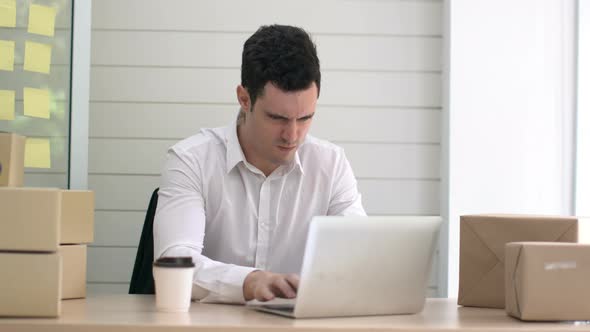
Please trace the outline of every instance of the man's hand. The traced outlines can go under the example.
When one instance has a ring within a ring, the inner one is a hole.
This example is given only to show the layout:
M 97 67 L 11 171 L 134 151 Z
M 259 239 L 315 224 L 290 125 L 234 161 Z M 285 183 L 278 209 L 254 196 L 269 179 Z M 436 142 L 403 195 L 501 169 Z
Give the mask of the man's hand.
M 275 297 L 290 298 L 296 297 L 296 294 L 299 283 L 299 276 L 292 274 L 280 274 L 257 270 L 252 272 L 247 275 L 244 281 L 243 288 L 244 297 L 246 301 L 254 299 L 261 301 L 266 301 L 274 299 Z

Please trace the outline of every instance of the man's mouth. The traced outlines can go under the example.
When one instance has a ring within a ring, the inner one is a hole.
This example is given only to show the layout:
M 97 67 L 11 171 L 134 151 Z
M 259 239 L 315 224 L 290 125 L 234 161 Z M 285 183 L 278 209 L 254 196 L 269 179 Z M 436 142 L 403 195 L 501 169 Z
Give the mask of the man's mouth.
M 278 146 L 279 149 L 283 151 L 290 151 L 296 148 L 296 146 L 286 146 L 288 147 L 282 146 Z

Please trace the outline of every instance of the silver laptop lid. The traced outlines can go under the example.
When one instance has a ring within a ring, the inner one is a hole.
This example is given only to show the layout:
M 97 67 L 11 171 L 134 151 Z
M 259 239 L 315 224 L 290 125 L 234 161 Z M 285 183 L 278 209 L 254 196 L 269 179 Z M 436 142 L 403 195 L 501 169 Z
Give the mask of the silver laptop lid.
M 315 217 L 311 222 L 302 266 L 301 277 L 294 313 L 294 317 L 318 317 L 415 313 L 422 310 L 435 247 L 441 222 L 441 217 L 409 216 L 393 216 L 373 217 L 353 216 Z

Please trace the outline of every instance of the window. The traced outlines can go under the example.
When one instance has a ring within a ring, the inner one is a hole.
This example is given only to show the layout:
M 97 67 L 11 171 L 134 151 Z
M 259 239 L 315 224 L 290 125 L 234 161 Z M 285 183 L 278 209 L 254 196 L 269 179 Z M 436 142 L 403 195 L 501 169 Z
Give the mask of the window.
M 69 173 L 70 101 L 72 26 L 72 0 L 0 0 L 0 106 L 0 131 L 14 132 L 27 137 L 25 168 L 25 185 L 68 188 Z

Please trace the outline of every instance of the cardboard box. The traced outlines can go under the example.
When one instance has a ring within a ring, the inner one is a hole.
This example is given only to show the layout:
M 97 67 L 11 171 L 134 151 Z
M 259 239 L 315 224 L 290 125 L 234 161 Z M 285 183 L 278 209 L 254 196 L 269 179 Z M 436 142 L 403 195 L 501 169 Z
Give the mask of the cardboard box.
M 459 285 L 458 304 L 465 306 L 496 308 L 504 308 L 505 304 L 504 293 L 504 248 L 506 243 L 528 241 L 575 242 L 578 238 L 578 218 L 572 217 L 534 216 L 520 215 L 466 215 L 461 217 L 460 224 L 460 248 Z
M 90 191 L 76 190 L 61 190 L 62 201 L 60 241 L 61 244 L 79 244 L 92 243 L 94 238 L 94 215 L 95 203 L 94 192 Z
M 56 317 L 60 314 L 61 259 L 59 255 L 55 253 L 48 254 L 44 253 L 14 253 L 0 252 L 0 316 L 19 317 Z
M 23 185 L 24 173 L 25 143 L 26 138 L 17 134 L 0 132 L 0 186 L 20 187 Z
M 93 242 L 94 212 L 94 193 L 90 191 L 73 191 L 50 188 L 18 188 L 0 187 L 0 250 L 19 251 L 57 251 L 58 244 L 79 243 L 89 243 Z
M 86 298 L 86 282 L 87 260 L 87 245 L 63 245 L 59 247 L 58 253 L 62 259 L 62 276 L 61 299 L 65 299 Z
M 589 281 L 590 271 L 590 245 L 584 244 L 555 243 L 549 242 L 517 242 L 506 244 L 505 261 L 506 266 L 505 275 L 506 312 L 510 315 L 523 320 L 545 321 L 564 320 L 590 320 L 590 285 Z

